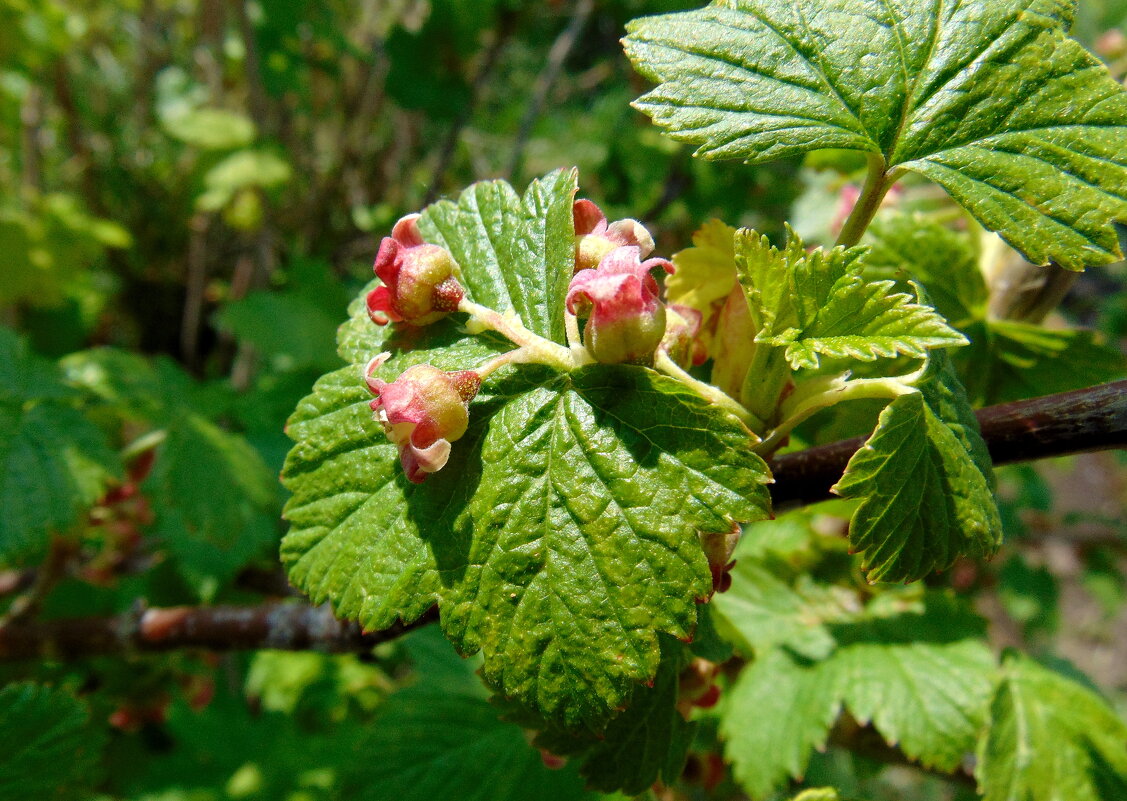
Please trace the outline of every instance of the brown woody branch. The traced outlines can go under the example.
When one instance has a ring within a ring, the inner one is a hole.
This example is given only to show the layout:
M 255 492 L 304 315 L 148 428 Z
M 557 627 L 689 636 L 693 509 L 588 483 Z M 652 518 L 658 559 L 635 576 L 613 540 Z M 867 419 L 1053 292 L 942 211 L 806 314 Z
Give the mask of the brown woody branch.
M 32 621 L 16 620 L 0 628 L 0 661 L 33 660 L 71 660 L 96 655 L 162 652 L 191 649 L 226 651 L 271 649 L 284 650 L 315 650 L 330 653 L 360 653 L 437 620 L 437 608 L 433 608 L 414 622 L 406 624 L 399 622 L 387 629 L 376 632 L 365 632 L 355 623 L 336 620 L 327 605 L 315 607 L 300 603 L 275 603 L 246 607 L 221 606 L 207 607 L 139 608 L 134 611 L 110 617 Z
M 1028 461 L 1070 454 L 1127 447 L 1127 379 L 1105 385 L 984 408 L 976 413 L 993 461 L 997 465 Z M 816 502 L 832 497 L 830 489 L 841 476 L 850 458 L 866 442 L 864 436 L 776 457 L 770 462 L 775 481 L 771 488 L 775 509 L 784 509 Z
M 91 655 L 154 652 L 188 649 L 219 651 L 270 649 L 293 650 L 318 650 L 335 653 L 364 651 L 438 619 L 436 607 L 411 624 L 398 624 L 384 631 L 364 633 L 355 623 L 336 621 L 327 606 L 313 607 L 299 603 L 276 603 L 247 607 L 143 609 L 109 618 L 83 618 L 46 621 L 13 620 L 0 629 L 0 661 L 31 659 L 73 659 Z M 994 462 L 1001 464 L 1127 446 L 1127 380 L 1098 387 L 986 408 L 977 414 Z M 864 443 L 861 437 L 782 456 L 771 461 L 776 481 L 771 489 L 777 508 L 825 500 L 854 452 Z

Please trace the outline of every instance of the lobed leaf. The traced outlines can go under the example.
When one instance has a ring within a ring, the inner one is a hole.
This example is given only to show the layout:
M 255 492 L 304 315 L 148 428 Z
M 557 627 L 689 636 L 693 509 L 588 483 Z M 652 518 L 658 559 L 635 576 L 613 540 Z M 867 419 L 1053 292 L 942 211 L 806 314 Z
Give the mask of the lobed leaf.
M 946 598 L 935 594 L 925 597 L 922 606 L 888 614 L 871 608 L 860 619 L 826 626 L 835 643 L 832 652 L 811 662 L 785 647 L 769 647 L 757 652 L 756 660 L 737 678 L 721 722 L 721 732 L 738 781 L 753 798 L 766 797 L 788 777 L 802 777 L 813 749 L 825 746 L 831 727 L 844 707 L 862 724 L 871 723 L 889 744 L 898 745 L 906 755 L 926 766 L 950 772 L 973 747 L 985 717 L 994 681 L 995 662 L 983 639 L 982 624 Z
M 994 498 L 991 463 L 966 396 L 949 367 L 949 362 L 943 354 L 931 356 L 934 361 L 920 392 L 900 396 L 885 408 L 871 437 L 852 458 L 833 491 L 846 498 L 863 499 L 852 518 L 849 537 L 852 548 L 861 555 L 870 581 L 911 581 L 950 566 L 959 555 L 990 556 L 1001 546 L 1001 523 Z
M 701 10 L 636 19 L 623 43 L 636 69 L 659 85 L 634 103 L 674 138 L 698 145 L 697 155 L 759 162 L 830 147 L 870 153 L 888 173 L 917 172 L 940 184 L 989 230 L 996 231 L 1034 263 L 1054 261 L 1073 270 L 1122 258 L 1112 222 L 1127 217 L 1127 95 L 1095 57 L 1066 36 L 1075 5 L 1067 0 L 998 0 L 989 3 L 916 0 L 894 3 L 865 0 L 717 0 Z
M 869 281 L 862 276 L 867 251 L 862 248 L 818 250 L 807 253 L 800 239 L 791 231 L 786 249 L 775 248 L 762 236 L 746 229 L 736 232 L 736 266 L 755 324 L 761 326 L 755 342 L 783 348 L 792 369 L 817 368 L 822 356 L 868 361 L 900 355 L 923 359 L 929 349 L 967 344 L 966 338 L 950 327 L 932 308 L 903 293 L 892 292 L 893 281 Z
M 90 714 L 86 706 L 67 692 L 26 683 L 13 683 L 0 690 L 0 751 L 4 768 L 0 772 L 0 798 L 10 799 L 25 798 L 67 800 L 91 792 L 104 738 L 90 726 Z
M 975 772 L 985 801 L 1007 801 L 1018 798 L 1027 801 L 1111 801 L 1127 796 L 1127 726 L 1096 693 L 1012 651 L 1004 659 L 1002 677 L 990 708 L 989 726 L 979 745 Z
M 766 465 L 750 451 L 750 436 L 742 424 L 673 381 L 644 368 L 591 366 L 566 375 L 536 367 L 505 368 L 490 376 L 470 408 L 471 423 L 443 470 L 412 486 L 401 474 L 395 449 L 372 418 L 360 367 L 381 350 L 394 354 L 380 370 L 389 379 L 413 363 L 428 362 L 442 369 L 472 369 L 506 348 L 499 338 L 467 336 L 452 318 L 422 329 L 403 326 L 379 328 L 368 321 L 361 294 L 340 334 L 341 354 L 355 365 L 325 376 L 291 418 L 288 432 L 296 441 L 282 476 L 293 495 L 284 512 L 292 525 L 281 550 L 292 582 L 319 603 L 329 599 L 337 613 L 373 630 L 414 618 L 438 600 L 444 629 L 463 653 L 484 652 L 483 674 L 492 687 L 570 728 L 601 728 L 640 682 L 653 678 L 659 666 L 658 634 L 690 637 L 697 620 L 696 600 L 707 596 L 712 585 L 697 533 L 767 516 Z M 575 262 L 571 219 L 574 173 L 556 173 L 531 187 L 522 201 L 503 183 L 482 184 L 424 211 L 420 225 L 430 240 L 445 242 L 460 263 L 464 285 L 475 301 L 516 309 L 530 328 L 561 339 L 563 296 Z
M 63 383 L 55 365 L 29 352 L 24 342 L 6 329 L 0 328 L 0 509 L 0 564 L 15 564 L 36 559 L 44 553 L 52 534 L 65 534 L 100 497 L 111 480 L 121 475 L 122 465 L 100 429 L 72 405 L 78 394 Z

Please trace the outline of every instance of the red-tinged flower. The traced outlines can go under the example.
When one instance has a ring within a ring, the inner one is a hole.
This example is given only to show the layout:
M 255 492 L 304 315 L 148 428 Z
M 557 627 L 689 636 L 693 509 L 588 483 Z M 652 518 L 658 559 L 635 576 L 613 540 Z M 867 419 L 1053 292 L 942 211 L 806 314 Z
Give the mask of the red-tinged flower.
M 625 246 L 614 249 L 603 258 L 597 270 L 584 269 L 573 277 L 566 298 L 567 310 L 572 314 L 587 318 L 584 334 L 584 344 L 595 360 L 601 363 L 652 363 L 654 353 L 665 334 L 666 324 L 666 310 L 659 296 L 659 288 L 650 271 L 658 267 L 672 273 L 674 267 L 669 261 L 655 258 L 642 262 L 638 246 Z
M 441 469 L 448 461 L 452 443 L 464 435 L 468 425 L 468 405 L 480 388 L 482 378 L 474 371 L 445 372 L 427 364 L 411 366 L 392 382 L 384 382 L 372 374 L 390 357 L 389 353 L 382 353 L 369 362 L 365 369 L 365 378 L 368 388 L 376 397 L 370 404 L 376 420 L 382 424 L 388 437 L 399 449 L 401 463 L 408 479 L 414 483 L 421 483 L 427 475 Z
M 573 217 L 576 240 L 575 270 L 595 269 L 606 255 L 618 247 L 634 246 L 639 248 L 639 258 L 644 259 L 654 251 L 654 241 L 646 228 L 637 220 L 625 219 L 610 223 L 596 203 L 586 199 L 579 199 L 573 204 Z
M 437 245 L 425 243 L 418 229 L 418 214 L 411 214 L 400 219 L 393 228 L 392 235 L 382 240 L 374 265 L 374 273 L 384 282 L 367 295 L 367 307 L 370 318 L 380 326 L 391 321 L 421 326 L 435 322 L 456 309 L 465 293 L 457 278 L 458 267 L 449 251 Z

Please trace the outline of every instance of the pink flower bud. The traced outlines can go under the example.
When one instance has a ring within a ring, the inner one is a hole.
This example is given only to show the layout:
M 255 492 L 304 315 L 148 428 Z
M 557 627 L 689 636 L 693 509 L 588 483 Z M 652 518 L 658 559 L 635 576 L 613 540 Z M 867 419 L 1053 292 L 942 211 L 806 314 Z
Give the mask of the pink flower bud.
M 390 357 L 389 353 L 381 353 L 369 362 L 364 373 L 368 388 L 376 397 L 370 404 L 376 420 L 382 424 L 389 439 L 398 446 L 402 465 L 408 479 L 414 483 L 421 483 L 429 473 L 436 472 L 448 462 L 452 442 L 463 436 L 468 426 L 468 405 L 481 386 L 481 377 L 474 371 L 445 372 L 426 364 L 411 366 L 390 384 L 372 375 Z
M 383 283 L 367 295 L 368 316 L 377 324 L 384 325 L 391 321 L 421 326 L 435 322 L 456 309 L 465 292 L 456 278 L 458 267 L 449 251 L 442 247 L 424 242 L 417 226 L 418 214 L 411 214 L 400 219 L 393 228 L 392 235 L 382 240 L 373 269 Z
M 642 224 L 632 219 L 625 219 L 608 224 L 606 217 L 595 203 L 586 199 L 579 199 L 573 204 L 573 217 L 576 240 L 576 272 L 585 269 L 595 269 L 606 255 L 616 248 L 626 246 L 635 246 L 639 248 L 639 258 L 644 259 L 654 251 L 654 240 Z
M 665 333 L 666 323 L 665 308 L 659 297 L 659 287 L 650 273 L 652 269 L 661 268 L 671 273 L 674 265 L 663 259 L 640 260 L 640 249 L 636 246 L 625 246 L 614 249 L 603 258 L 596 270 L 584 269 L 572 278 L 565 304 L 571 314 L 588 318 L 584 332 L 584 344 L 596 361 L 609 364 L 618 363 L 652 364 L 653 356 Z

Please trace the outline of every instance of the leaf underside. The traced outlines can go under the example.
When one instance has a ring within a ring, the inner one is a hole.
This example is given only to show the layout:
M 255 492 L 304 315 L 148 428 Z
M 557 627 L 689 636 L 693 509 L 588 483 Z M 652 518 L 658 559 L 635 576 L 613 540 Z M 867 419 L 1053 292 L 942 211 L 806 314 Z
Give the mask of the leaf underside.
M 856 149 L 882 158 L 886 170 L 912 170 L 938 183 L 990 230 L 996 231 L 1031 261 L 1077 269 L 1122 258 L 1111 222 L 1127 220 L 1127 95 L 1096 58 L 1066 36 L 1075 5 L 1067 0 L 993 0 L 989 3 L 930 0 L 881 3 L 862 0 L 717 0 L 705 9 L 634 20 L 623 43 L 635 68 L 659 85 L 634 103 L 674 138 L 698 145 L 698 155 L 760 162 L 824 148 Z

